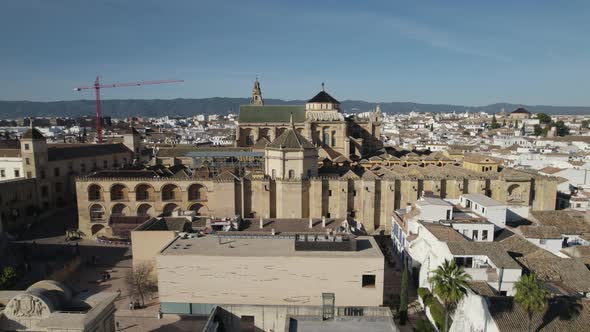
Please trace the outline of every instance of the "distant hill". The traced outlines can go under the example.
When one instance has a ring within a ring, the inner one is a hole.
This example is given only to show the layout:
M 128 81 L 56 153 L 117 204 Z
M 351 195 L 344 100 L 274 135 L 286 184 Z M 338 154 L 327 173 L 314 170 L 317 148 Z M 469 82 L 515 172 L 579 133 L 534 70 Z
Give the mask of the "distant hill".
M 141 99 L 107 100 L 102 101 L 102 114 L 106 116 L 119 117 L 137 116 L 154 117 L 167 115 L 174 116 L 191 116 L 197 114 L 226 114 L 232 112 L 237 113 L 241 104 L 247 104 L 250 100 L 246 98 L 236 98 L 214 97 L 215 98 L 192 99 L 175 99 L 165 100 L 159 99 L 147 100 Z M 507 113 L 519 107 L 523 107 L 533 113 L 562 114 L 590 114 L 590 107 L 528 105 L 500 103 L 484 106 L 470 106 L 435 104 L 425 104 L 406 102 L 390 102 L 388 103 L 379 103 L 383 112 L 390 113 L 406 113 L 413 110 L 423 112 L 445 112 L 449 111 L 464 112 L 480 112 L 497 113 L 504 109 Z M 76 101 L 40 102 L 22 101 L 0 101 L 0 119 L 13 119 L 31 116 L 46 117 L 76 117 L 86 115 L 93 115 L 95 111 L 95 100 L 78 100 Z M 345 112 L 363 112 L 374 108 L 377 103 L 352 100 L 346 100 L 341 103 Z M 302 104 L 306 101 L 298 100 L 287 101 L 275 99 L 265 99 L 266 104 L 277 104 L 282 105 Z

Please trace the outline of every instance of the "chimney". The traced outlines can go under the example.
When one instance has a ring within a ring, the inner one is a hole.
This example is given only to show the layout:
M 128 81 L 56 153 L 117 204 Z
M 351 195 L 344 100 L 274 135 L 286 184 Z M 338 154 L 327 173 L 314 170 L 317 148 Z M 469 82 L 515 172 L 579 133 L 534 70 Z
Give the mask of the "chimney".
M 260 229 L 263 229 L 264 223 L 263 224 L 263 219 L 261 216 L 259 220 L 259 225 Z
M 408 202 L 406 205 L 406 213 L 407 213 L 411 211 L 412 211 L 412 204 Z
M 271 235 L 274 236 L 275 234 L 275 230 L 273 227 L 271 230 Z
M 324 216 L 322 216 L 322 227 L 325 228 L 326 226 L 326 217 Z
M 309 229 L 312 229 L 313 227 L 313 221 L 311 217 L 309 219 Z

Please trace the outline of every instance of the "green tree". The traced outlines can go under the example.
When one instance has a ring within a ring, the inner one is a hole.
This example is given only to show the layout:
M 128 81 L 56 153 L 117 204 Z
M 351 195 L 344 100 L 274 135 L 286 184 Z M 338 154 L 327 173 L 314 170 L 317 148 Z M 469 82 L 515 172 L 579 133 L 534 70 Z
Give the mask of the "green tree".
M 458 266 L 454 261 L 445 260 L 442 265 L 432 272 L 429 280 L 433 285 L 433 292 L 443 303 L 445 314 L 445 321 L 444 332 L 448 331 L 449 327 L 449 321 L 450 315 L 459 301 L 464 297 L 466 293 L 467 283 L 472 277 L 464 271 L 463 267 Z
M 582 129 L 588 129 L 590 126 L 590 120 L 583 120 L 581 124 Z
M 538 113 L 537 116 L 541 124 L 548 124 L 552 122 L 551 116 L 548 115 L 544 113 Z
M 17 277 L 17 275 L 16 271 L 13 267 L 9 266 L 5 266 L 0 273 L 0 289 L 6 289 L 12 286 Z
M 536 278 L 535 274 L 522 275 L 519 280 L 515 284 L 516 293 L 514 299 L 527 313 L 528 323 L 528 332 L 532 331 L 532 317 L 535 312 L 542 312 L 547 303 L 549 293 L 543 287 L 542 283 Z
M 535 124 L 537 125 L 534 125 L 534 133 L 533 131 L 534 136 L 541 136 L 543 133 L 543 128 L 539 125 Z
M 500 127 L 500 126 L 497 121 L 495 114 L 494 114 L 492 118 L 491 125 L 491 129 L 496 129 Z
M 555 123 L 556 131 L 556 135 L 559 136 L 564 136 L 569 135 L 570 130 L 568 126 L 566 126 L 564 122 L 560 120 L 556 122 Z
M 400 296 L 399 317 L 401 325 L 405 325 L 407 320 L 408 302 L 408 270 L 406 265 L 404 264 L 402 275 L 401 284 Z

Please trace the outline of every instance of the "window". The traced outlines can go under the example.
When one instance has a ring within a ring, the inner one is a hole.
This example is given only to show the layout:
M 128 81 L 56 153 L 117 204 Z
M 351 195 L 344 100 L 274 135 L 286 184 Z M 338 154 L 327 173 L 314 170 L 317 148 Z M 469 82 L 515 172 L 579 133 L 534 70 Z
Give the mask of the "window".
M 471 257 L 455 257 L 454 259 L 457 265 L 463 267 L 468 268 L 472 268 L 473 260 L 473 258 Z
M 123 164 L 127 164 L 127 159 L 125 156 L 123 159 Z
M 0 176 L 1 178 L 5 178 L 6 177 L 5 170 L 3 169 L 1 170 L 0 171 Z
M 328 190 L 328 196 L 330 196 L 331 198 L 332 194 L 332 190 Z
M 477 240 L 479 237 L 478 230 L 473 230 L 472 237 L 473 240 Z
M 355 190 L 353 190 L 353 196 L 356 197 L 357 195 L 357 191 Z
M 240 319 L 240 332 L 254 332 L 257 330 L 255 324 L 255 318 L 256 317 L 252 316 L 243 315 Z
M 71 162 L 68 163 L 68 168 L 69 172 L 73 172 L 73 163 Z
M 482 240 L 487 240 L 488 238 L 488 232 L 487 230 L 483 230 L 482 233 Z
M 292 170 L 289 170 L 288 175 L 289 173 L 289 178 L 292 179 L 295 177 L 294 170 L 290 169 Z
M 108 168 L 108 160 L 103 160 L 103 168 L 106 168 L 104 169 Z
M 485 209 L 486 208 L 482 207 L 482 213 L 485 213 Z
M 41 169 L 40 171 L 40 175 L 41 179 L 45 179 L 46 177 L 45 169 Z
M 27 173 L 27 178 L 30 178 L 28 179 L 32 178 L 32 174 L 29 170 Z
M 26 165 L 30 165 L 30 159 L 29 158 L 25 158 L 25 161 Z
M 310 178 L 312 176 L 312 172 L 309 168 L 307 171 L 307 177 Z
M 48 195 L 48 187 L 46 186 L 42 186 L 41 189 L 41 196 L 43 197 L 47 197 Z
M 27 143 L 24 144 L 25 150 L 29 150 L 29 144 Z
M 63 186 L 61 182 L 57 182 L 56 184 L 55 182 L 55 192 L 57 193 L 61 193 L 63 189 Z
M 84 173 L 86 172 L 86 165 L 85 163 L 81 163 L 80 168 L 81 168 L 81 172 Z
M 55 169 L 54 167 L 54 175 L 55 177 L 59 177 L 60 175 L 60 169 L 56 167 Z
M 332 147 L 336 146 L 336 131 L 332 131 L 331 136 L 331 145 Z
M 14 172 L 14 177 L 18 178 L 19 176 L 20 178 L 20 171 L 17 169 L 15 169 Z
M 326 216 L 326 218 L 331 218 L 331 217 L 330 213 L 327 213 Z
M 375 286 L 376 276 L 374 275 L 362 275 L 362 287 L 365 288 L 374 288 Z

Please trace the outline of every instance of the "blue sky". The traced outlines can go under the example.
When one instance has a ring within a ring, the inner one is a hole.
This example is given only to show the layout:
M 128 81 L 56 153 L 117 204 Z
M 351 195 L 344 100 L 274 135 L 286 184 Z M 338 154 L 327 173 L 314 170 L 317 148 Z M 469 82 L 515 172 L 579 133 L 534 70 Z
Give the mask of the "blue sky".
M 74 92 L 74 86 L 91 84 L 98 73 L 105 83 L 161 79 L 185 79 L 186 83 L 103 90 L 103 98 L 163 98 L 248 97 L 253 79 L 259 76 L 265 98 L 304 99 L 312 97 L 324 81 L 328 91 L 339 99 L 359 99 L 378 102 L 397 101 L 483 105 L 495 102 L 589 106 L 590 99 L 590 1 L 369 1 L 336 0 L 328 1 L 275 1 L 239 0 L 234 1 L 74 0 L 3 0 L 0 9 L 0 100 L 53 100 L 92 99 L 92 91 Z

